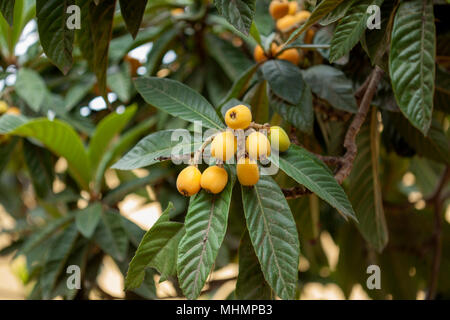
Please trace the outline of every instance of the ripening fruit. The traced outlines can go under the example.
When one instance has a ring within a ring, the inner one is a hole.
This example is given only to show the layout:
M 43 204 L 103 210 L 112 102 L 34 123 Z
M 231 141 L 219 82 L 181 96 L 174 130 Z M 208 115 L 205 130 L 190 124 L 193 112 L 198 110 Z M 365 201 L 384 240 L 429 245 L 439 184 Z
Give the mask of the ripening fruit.
M 298 9 L 298 2 L 296 1 L 293 1 L 289 2 L 289 10 L 288 14 L 291 15 L 295 15 L 297 13 Z
M 183 8 L 177 8 L 173 9 L 170 11 L 172 16 L 176 16 L 184 14 L 185 12 Z
M 6 110 L 6 114 L 15 115 L 20 115 L 21 113 L 21 111 L 16 107 L 9 107 L 7 111 Z
M 301 56 L 300 58 L 300 54 L 297 49 L 293 48 L 283 51 L 280 55 L 276 56 L 278 52 L 280 51 L 280 47 L 276 44 L 272 43 L 271 49 L 272 55 L 277 57 L 277 59 L 290 61 L 292 63 L 296 65 L 300 62 Z
M 289 3 L 285 1 L 274 0 L 270 3 L 269 10 L 269 11 L 273 19 L 277 20 L 285 16 L 289 13 Z
M 237 140 L 233 133 L 233 132 L 227 130 L 218 134 L 214 139 L 211 144 L 211 155 L 215 158 L 219 160 L 226 161 L 232 158 L 236 152 L 237 148 Z
M 244 129 L 248 128 L 251 123 L 252 119 L 252 115 L 250 110 L 247 106 L 243 105 L 238 105 L 228 110 L 225 115 L 225 121 L 228 127 L 229 127 L 236 130 L 240 129 Z
M 267 60 L 267 56 L 266 56 L 264 51 L 262 47 L 260 45 L 256 45 L 254 51 L 253 57 L 254 55 L 254 60 L 259 63 Z
M 313 42 L 314 37 L 315 33 L 315 30 L 311 28 L 307 30 L 305 35 L 304 38 L 304 43 L 307 44 L 312 44 Z
M 261 157 L 265 157 L 269 156 L 271 152 L 271 148 L 270 143 L 267 137 L 263 134 L 259 132 L 253 132 L 247 137 L 246 144 L 246 149 L 251 159 L 258 159 Z
M 241 158 L 238 162 L 236 167 L 237 175 L 239 181 L 241 185 L 246 186 L 252 186 L 256 184 L 259 180 L 259 169 L 257 164 L 255 160 L 252 160 L 248 158 Z
M 296 22 L 296 24 L 300 24 L 305 22 L 311 15 L 311 14 L 309 11 L 305 10 L 300 10 L 302 11 L 297 12 L 294 17 Z
M 201 180 L 201 187 L 207 191 L 211 193 L 216 194 L 220 193 L 224 189 L 227 184 L 228 180 L 228 175 L 227 171 L 223 168 L 216 166 L 210 166 L 202 173 Z
M 191 196 L 199 192 L 201 188 L 201 179 L 202 175 L 199 169 L 195 166 L 191 165 L 182 170 L 178 176 L 176 182 L 177 188 L 180 193 L 185 196 Z
M 282 32 L 287 32 L 291 30 L 296 24 L 296 20 L 295 16 L 289 15 L 287 15 L 277 21 L 276 24 L 277 29 L 281 31 Z
M 285 151 L 289 148 L 290 144 L 290 140 L 288 135 L 287 134 L 284 129 L 278 126 L 272 126 L 270 129 L 269 140 L 270 138 L 271 148 L 277 149 L 281 152 Z

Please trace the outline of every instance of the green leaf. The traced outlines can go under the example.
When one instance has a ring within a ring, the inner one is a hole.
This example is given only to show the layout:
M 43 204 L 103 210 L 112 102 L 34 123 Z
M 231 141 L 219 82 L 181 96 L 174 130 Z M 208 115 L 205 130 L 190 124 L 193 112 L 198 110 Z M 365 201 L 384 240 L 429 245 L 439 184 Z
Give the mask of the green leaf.
M 267 85 L 267 81 L 262 81 L 251 89 L 249 91 L 244 99 L 251 107 L 252 115 L 252 120 L 257 123 L 267 123 L 269 119 L 269 103 Z
M 307 188 L 335 208 L 346 218 L 351 218 L 357 221 L 352 207 L 344 191 L 334 178 L 328 167 L 316 157 L 304 149 L 295 145 L 291 145 L 287 152 L 281 154 L 279 158 L 275 156 L 271 155 L 272 161 L 282 170 L 293 179 Z
M 231 1 L 227 0 L 215 0 L 214 2 L 216 6 L 219 13 L 226 18 L 228 22 L 232 24 L 235 28 L 242 32 L 246 35 L 248 35 L 252 24 L 253 17 L 255 13 L 255 0 L 235 0 Z
M 219 104 L 219 109 L 226 103 L 230 100 L 233 99 L 239 99 L 245 92 L 248 88 L 251 81 L 254 75 L 258 69 L 258 65 L 252 65 L 252 66 L 243 72 L 233 84 L 232 86 L 224 98 L 223 98 Z
M 128 237 L 123 225 L 120 213 L 112 210 L 108 210 L 110 211 L 102 212 L 100 221 L 94 234 L 93 238 L 100 247 L 104 251 L 110 255 L 115 259 L 119 261 L 123 261 L 126 256 L 128 248 Z
M 322 0 L 317 6 L 314 10 L 311 15 L 305 23 L 298 29 L 291 34 L 287 40 L 284 45 L 288 45 L 292 43 L 296 39 L 305 31 L 332 11 L 345 0 Z
M 109 148 L 114 138 L 121 132 L 131 119 L 134 115 L 137 109 L 136 105 L 129 107 L 122 113 L 113 112 L 101 120 L 97 126 L 95 131 L 91 139 L 88 150 L 88 154 L 90 161 L 92 169 L 96 169 L 103 156 Z
M 305 84 L 301 72 L 296 66 L 289 62 L 284 60 L 269 60 L 262 65 L 261 69 L 264 77 L 268 82 L 272 91 L 281 98 L 292 104 L 298 104 L 302 96 Z
M 434 98 L 434 106 L 438 109 L 450 114 L 450 73 L 445 71 L 441 68 L 437 68 L 436 71 L 436 84 L 435 82 L 436 88 Z
M 120 6 L 121 12 L 126 24 L 127 28 L 131 35 L 135 38 L 139 30 L 144 15 L 146 4 L 147 6 L 147 0 L 120 0 Z
M 162 158 L 167 158 L 173 156 L 179 156 L 180 157 L 195 151 L 201 146 L 202 141 L 195 142 L 193 137 L 188 132 L 186 136 L 179 136 L 176 130 L 166 130 L 153 133 L 144 138 L 131 150 L 121 159 L 113 165 L 112 169 L 127 170 L 131 170 L 148 166 L 162 161 Z M 178 139 L 182 138 L 181 143 Z
M 138 288 L 141 284 L 145 277 L 145 271 L 147 267 L 153 266 L 157 265 L 161 267 L 159 271 L 161 272 L 169 270 L 169 274 L 176 274 L 176 256 L 179 242 L 184 232 L 183 224 L 169 221 L 169 213 L 173 208 L 172 202 L 169 205 L 155 224 L 147 232 L 142 239 L 136 252 L 129 266 L 125 282 L 125 289 L 128 290 Z M 167 266 L 162 265 L 162 263 L 167 263 Z M 154 262 L 158 259 L 158 263 Z
M 99 203 L 95 203 L 90 205 L 84 209 L 76 212 L 76 225 L 78 230 L 83 236 L 87 238 L 91 238 L 101 218 L 102 214 L 102 205 Z
M 149 53 L 147 59 L 146 67 L 147 71 L 147 75 L 154 76 L 159 69 L 162 60 L 164 56 L 167 52 L 170 46 L 175 40 L 178 33 L 178 29 L 174 28 L 168 30 L 155 40 Z
M 334 32 L 331 44 L 329 61 L 332 63 L 346 54 L 358 43 L 366 28 L 368 19 L 371 15 L 371 13 L 367 12 L 367 8 L 372 5 L 380 6 L 383 0 L 363 0 L 354 2 L 353 2 L 343 18 L 338 24 Z
M 103 0 L 100 4 L 96 5 L 90 0 L 79 0 L 79 4 L 81 8 L 81 30 L 78 30 L 78 39 L 83 56 L 88 62 L 89 66 L 95 73 L 97 78 L 99 90 L 102 96 L 106 97 L 106 87 L 108 60 L 109 44 L 111 39 L 113 22 L 116 0 Z
M 20 68 L 17 76 L 17 80 L 15 85 L 15 89 L 20 98 L 24 100 L 33 111 L 38 112 L 44 100 L 47 93 L 47 89 L 44 81 L 38 73 L 33 70 L 25 68 Z
M 394 22 L 389 59 L 389 69 L 393 90 L 400 109 L 413 125 L 427 135 L 431 124 L 433 104 L 435 70 L 436 40 L 432 0 L 414 0 L 400 3 Z
M 341 70 L 325 65 L 318 65 L 307 69 L 303 73 L 303 77 L 314 93 L 318 95 L 321 98 L 328 101 L 331 105 L 337 109 L 352 113 L 356 113 L 357 109 L 357 105 L 354 96 L 353 88 L 351 80 L 349 80 Z
M 178 253 L 177 265 L 178 277 L 183 292 L 188 299 L 194 299 L 199 296 L 204 285 L 211 270 L 225 235 L 227 227 L 227 223 L 232 191 L 235 179 L 234 175 L 228 169 L 229 179 L 227 186 L 221 193 L 216 195 L 210 194 L 203 190 L 198 194 L 191 198 L 185 221 L 185 226 L 186 232 L 180 242 Z
M 290 123 L 295 127 L 300 130 L 306 133 L 312 133 L 313 129 L 314 120 L 313 99 L 312 95 L 311 90 L 308 85 L 305 85 L 301 93 L 301 99 L 297 105 L 293 105 L 286 102 L 274 95 L 270 95 L 270 103 L 273 109 L 284 119 Z
M 342 18 L 346 13 L 349 8 L 353 3 L 357 2 L 357 0 L 351 0 L 349 1 L 345 1 L 338 5 L 335 9 L 328 13 L 325 17 L 321 19 L 320 23 L 322 26 L 326 26 L 335 22 Z
M 382 193 L 380 182 L 380 168 L 379 163 L 380 141 L 376 109 L 373 108 L 370 117 L 365 123 L 358 134 L 356 141 L 358 151 L 349 180 L 349 196 L 359 222 L 357 226 L 364 238 L 379 252 L 383 250 L 388 241 L 388 232 L 384 214 Z
M 52 243 L 48 257 L 46 260 L 45 265 L 40 280 L 43 298 L 46 299 L 50 298 L 51 292 L 56 284 L 57 278 L 61 273 L 78 237 L 78 233 L 75 224 L 72 224 L 59 235 Z
M 142 96 L 147 103 L 172 115 L 192 122 L 197 121 L 201 121 L 203 127 L 219 129 L 224 129 L 224 124 L 212 106 L 205 98 L 195 91 L 182 83 L 169 79 L 150 77 L 142 77 L 135 80 L 135 85 L 137 90 Z
M 0 0 L 0 11 L 5 19 L 11 27 L 13 25 L 14 11 L 15 0 Z
M 125 103 L 128 103 L 134 90 L 132 80 L 130 77 L 130 73 L 128 64 L 123 64 L 121 68 L 117 68 L 116 72 L 108 74 L 107 84 L 111 91 L 117 94 L 119 100 Z
M 36 146 L 29 142 L 24 141 L 23 153 L 25 162 L 28 168 L 36 195 L 40 198 L 43 199 L 52 192 L 53 184 L 55 176 L 53 168 L 54 164 L 51 157 L 51 153 L 45 149 Z
M 236 286 L 236 297 L 241 300 L 272 300 L 272 290 L 268 283 L 265 281 L 263 273 L 254 249 L 251 242 L 251 241 L 247 231 L 241 240 L 239 248 L 239 271 Z
M 65 74 L 69 71 L 72 65 L 72 53 L 75 34 L 74 30 L 68 29 L 66 25 L 67 21 L 67 8 L 76 2 L 73 0 L 36 0 L 36 12 L 40 42 L 45 53 L 52 62 Z
M 241 75 L 243 70 L 247 70 L 253 65 L 254 65 L 253 61 L 249 59 L 247 55 L 243 54 L 242 50 L 233 46 L 229 41 L 220 38 L 208 32 L 205 37 L 205 42 L 206 48 L 209 53 L 214 59 L 221 67 L 223 71 L 232 81 L 236 81 Z
M 10 142 L 5 145 L 5 144 L 2 145 L 0 149 L 0 175 L 7 165 L 11 158 L 16 145 L 19 140 L 19 138 L 15 137 L 17 138 L 13 138 Z
M 84 190 L 89 190 L 89 182 L 91 178 L 90 172 L 90 163 L 86 151 L 80 138 L 72 127 L 61 121 L 57 120 L 51 121 L 47 119 L 36 119 L 27 122 L 14 128 L 10 126 L 13 121 L 16 124 L 23 122 L 23 118 L 13 117 L 2 117 L 0 123 L 0 133 L 14 135 L 36 139 L 43 143 L 47 148 L 57 155 L 63 157 L 67 160 L 70 173 Z
M 257 184 L 252 187 L 247 187 L 241 186 L 242 192 L 242 197 L 247 226 L 251 240 L 260 264 L 264 277 L 278 296 L 283 299 L 293 299 L 297 288 L 298 272 L 298 267 L 300 252 L 300 248 L 297 230 L 290 208 L 280 188 L 272 178 L 268 176 L 262 176 Z

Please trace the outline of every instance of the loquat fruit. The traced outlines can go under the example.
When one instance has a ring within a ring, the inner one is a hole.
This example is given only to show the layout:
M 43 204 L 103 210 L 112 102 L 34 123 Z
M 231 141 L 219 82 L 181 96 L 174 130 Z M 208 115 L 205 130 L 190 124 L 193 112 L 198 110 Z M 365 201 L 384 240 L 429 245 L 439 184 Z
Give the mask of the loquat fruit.
M 223 190 L 227 184 L 228 180 L 228 175 L 227 171 L 223 168 L 216 166 L 210 166 L 202 173 L 201 180 L 201 187 L 210 193 L 217 194 L 223 191 Z
M 6 110 L 6 114 L 15 115 L 20 115 L 21 113 L 20 109 L 19 109 L 16 107 L 9 107 L 7 111 Z
M 254 55 L 254 60 L 259 63 L 267 60 L 268 59 L 263 49 L 260 45 L 256 45 L 254 50 L 253 57 Z
M 213 140 L 211 144 L 211 156 L 219 160 L 226 161 L 233 157 L 237 150 L 237 140 L 232 131 L 227 130 L 218 134 Z
M 248 158 L 241 158 L 238 162 L 236 168 L 237 176 L 239 181 L 241 185 L 246 186 L 252 186 L 256 184 L 259 180 L 259 169 L 257 164 L 255 160 L 252 160 Z
M 170 11 L 172 16 L 176 16 L 184 14 L 185 12 L 183 8 L 175 8 Z
M 280 152 L 284 152 L 288 149 L 290 145 L 290 141 L 289 137 L 284 129 L 278 126 L 272 126 L 270 129 L 269 140 L 270 138 L 271 147 L 275 149 L 277 148 Z
M 281 31 L 282 32 L 287 32 L 294 28 L 296 25 L 297 21 L 295 17 L 297 16 L 293 15 L 287 15 L 277 21 L 276 24 L 277 29 Z
M 304 37 L 304 43 L 307 44 L 312 44 L 313 42 L 313 41 L 315 34 L 315 30 L 311 28 L 307 30 Z
M 289 13 L 289 3 L 285 1 L 275 0 L 274 0 L 270 3 L 269 8 L 269 12 L 271 15 L 273 19 L 277 20 L 285 16 Z
M 297 13 L 298 9 L 298 2 L 296 1 L 290 1 L 289 4 L 289 9 L 288 14 L 291 15 L 295 15 Z
M 199 169 L 195 166 L 191 165 L 182 170 L 178 176 L 176 183 L 177 189 L 182 195 L 186 196 L 190 196 L 194 195 L 200 191 L 201 187 L 201 179 L 202 175 Z
M 292 63 L 296 65 L 300 62 L 301 57 L 300 54 L 297 49 L 294 48 L 288 49 L 284 51 L 280 54 L 276 56 L 277 55 L 280 50 L 280 48 L 277 44 L 273 43 L 272 44 L 271 49 L 272 55 L 277 57 L 277 59 L 290 61 Z
M 298 12 L 294 15 L 294 17 L 296 22 L 294 23 L 298 24 L 302 24 L 303 23 L 311 16 L 311 12 L 310 12 L 306 10 L 302 10 Z
M 244 129 L 248 128 L 251 123 L 252 119 L 252 115 L 250 110 L 247 106 L 243 105 L 238 105 L 232 108 L 231 108 L 226 112 L 225 117 L 225 121 L 228 127 L 229 127 L 236 130 L 239 129 Z
M 246 142 L 246 149 L 251 159 L 258 159 L 261 157 L 266 157 L 270 155 L 271 151 L 271 146 L 267 136 L 259 132 L 253 132 L 247 137 Z

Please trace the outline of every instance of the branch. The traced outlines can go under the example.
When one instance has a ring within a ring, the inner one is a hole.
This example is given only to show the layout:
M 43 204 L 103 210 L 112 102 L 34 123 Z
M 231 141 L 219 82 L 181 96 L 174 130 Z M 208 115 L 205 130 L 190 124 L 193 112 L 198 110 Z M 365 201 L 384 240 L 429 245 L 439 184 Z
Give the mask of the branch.
M 320 160 L 329 165 L 337 166 L 338 169 L 335 175 L 336 180 L 340 185 L 346 179 L 352 170 L 354 161 L 357 153 L 356 138 L 365 120 L 371 105 L 372 100 L 376 92 L 379 83 L 384 73 L 382 69 L 376 66 L 369 76 L 356 92 L 355 95 L 359 105 L 359 109 L 348 129 L 345 137 L 344 144 L 346 151 L 344 155 L 340 157 L 330 156 L 326 156 L 315 154 Z M 282 189 L 285 195 L 288 199 L 292 199 L 311 193 L 302 186 L 288 189 Z M 292 129 L 290 134 L 291 142 L 300 146 L 300 144 L 295 134 L 295 129 Z

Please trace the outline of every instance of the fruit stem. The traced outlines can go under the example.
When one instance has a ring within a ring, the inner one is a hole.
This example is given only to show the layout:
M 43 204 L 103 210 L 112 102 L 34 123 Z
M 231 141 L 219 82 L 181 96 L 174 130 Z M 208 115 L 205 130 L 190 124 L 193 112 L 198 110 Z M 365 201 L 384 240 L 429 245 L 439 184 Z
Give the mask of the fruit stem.
M 207 138 L 196 152 L 195 151 L 194 157 L 192 162 L 193 166 L 194 164 L 197 168 L 199 163 L 200 158 L 203 153 L 205 149 L 214 139 L 220 132 L 217 133 Z
M 252 121 L 249 127 L 250 128 L 256 129 L 257 130 L 266 129 L 269 134 L 270 132 L 270 125 L 269 123 L 261 124 L 260 124 L 253 122 Z

